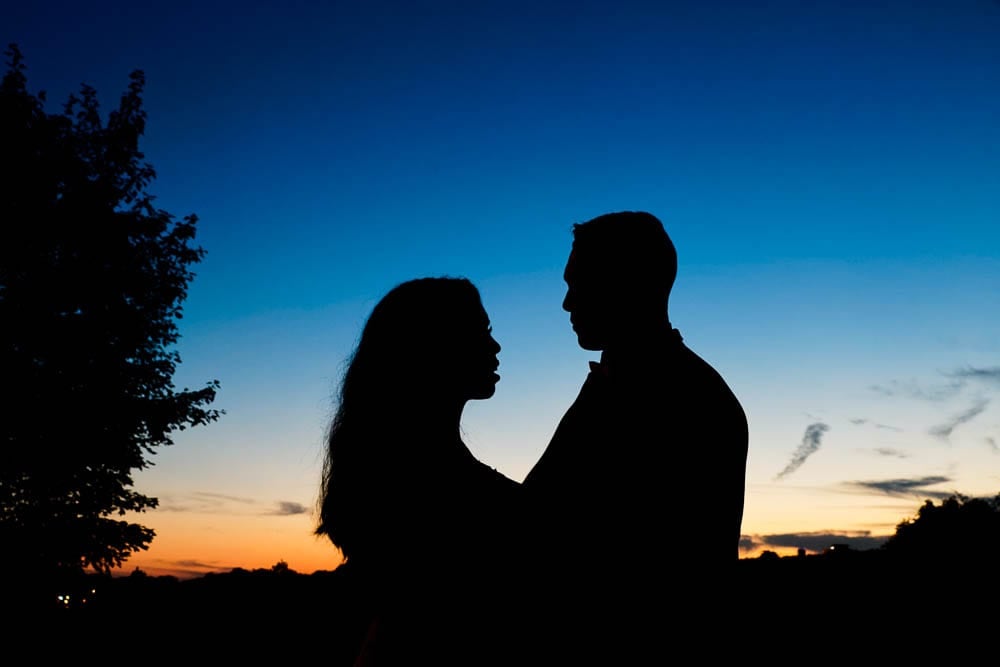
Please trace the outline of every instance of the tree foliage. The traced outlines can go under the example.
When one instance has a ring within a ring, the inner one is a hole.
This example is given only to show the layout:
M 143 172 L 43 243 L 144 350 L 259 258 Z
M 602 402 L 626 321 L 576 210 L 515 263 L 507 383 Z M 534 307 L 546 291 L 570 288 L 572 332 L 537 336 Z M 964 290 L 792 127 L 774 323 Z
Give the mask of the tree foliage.
M 85 85 L 66 102 L 61 113 L 47 113 L 44 93 L 29 93 L 22 55 L 15 44 L 7 50 L 8 68 L 0 84 L 0 323 L 0 383 L 4 417 L 0 422 L 0 549 L 7 570 L 41 572 L 94 570 L 105 573 L 151 543 L 155 531 L 122 518 L 157 506 L 157 499 L 134 491 L 132 472 L 147 467 L 156 448 L 172 444 L 172 432 L 215 421 L 222 412 L 210 408 L 219 385 L 214 379 L 198 390 L 176 390 L 171 379 L 181 359 L 176 349 L 179 320 L 194 266 L 205 252 L 193 244 L 197 219 L 193 214 L 180 219 L 156 207 L 147 187 L 156 175 L 138 148 L 146 123 L 143 101 L 144 74 L 135 70 L 117 108 L 103 122 L 95 89 Z
M 913 560 L 944 562 L 973 562 L 988 559 L 992 562 L 1000 552 L 1000 495 L 990 498 L 973 498 L 955 494 L 935 505 L 932 500 L 926 500 L 915 518 L 905 520 L 898 524 L 895 533 L 883 546 L 886 552 Z

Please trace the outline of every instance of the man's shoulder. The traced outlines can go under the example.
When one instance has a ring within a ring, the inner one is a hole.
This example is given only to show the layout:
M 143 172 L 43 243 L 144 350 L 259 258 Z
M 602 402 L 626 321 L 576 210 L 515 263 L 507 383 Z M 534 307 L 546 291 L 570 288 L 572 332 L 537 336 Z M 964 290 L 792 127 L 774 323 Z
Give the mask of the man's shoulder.
M 656 375 L 650 382 L 649 391 L 668 396 L 679 405 L 694 406 L 704 406 L 704 401 L 709 401 L 717 414 L 730 413 L 745 417 L 741 403 L 730 385 L 723 375 L 715 366 L 685 343 L 683 342 L 670 348 L 670 352 L 657 360 L 652 360 L 646 370 Z
M 685 343 L 683 343 L 677 348 L 673 358 L 675 366 L 690 377 L 702 379 L 707 382 L 728 388 L 729 386 L 722 374 L 713 364 Z

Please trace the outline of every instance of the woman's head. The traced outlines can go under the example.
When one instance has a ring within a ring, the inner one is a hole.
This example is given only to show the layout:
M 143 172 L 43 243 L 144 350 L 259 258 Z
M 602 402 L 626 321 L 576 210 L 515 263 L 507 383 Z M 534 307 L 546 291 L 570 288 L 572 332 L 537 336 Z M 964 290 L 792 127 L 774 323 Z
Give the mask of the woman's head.
M 349 400 L 356 391 L 367 400 L 376 394 L 382 402 L 438 400 L 463 403 L 468 400 L 490 398 L 496 389 L 499 346 L 492 336 L 489 318 L 482 304 L 478 290 L 468 278 L 430 277 L 411 280 L 395 286 L 375 306 L 363 329 L 343 384 L 342 391 Z
M 494 338 L 477 288 L 466 278 L 432 277 L 407 281 L 394 287 L 375 306 L 365 324 L 341 384 L 337 409 L 329 429 L 319 501 L 319 523 L 315 533 L 327 536 L 349 559 L 374 548 L 391 508 L 413 500 L 399 497 L 406 492 L 406 480 L 421 474 L 414 467 L 437 458 L 435 447 L 449 447 L 448 436 L 458 436 L 459 418 L 466 401 L 491 397 L 496 390 L 499 345 Z

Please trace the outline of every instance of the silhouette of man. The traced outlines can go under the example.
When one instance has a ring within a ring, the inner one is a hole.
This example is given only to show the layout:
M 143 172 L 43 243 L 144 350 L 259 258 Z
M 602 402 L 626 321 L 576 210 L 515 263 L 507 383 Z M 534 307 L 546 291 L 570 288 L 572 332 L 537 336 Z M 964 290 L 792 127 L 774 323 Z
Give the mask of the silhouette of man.
M 678 627 L 677 614 L 685 615 L 685 627 L 717 624 L 735 611 L 724 606 L 736 565 L 743 512 L 749 425 L 743 408 L 720 373 L 688 347 L 669 319 L 668 302 L 678 266 L 675 248 L 659 219 L 646 212 L 609 213 L 573 226 L 573 243 L 564 274 L 567 290 L 563 303 L 582 349 L 600 351 L 574 403 L 567 410 L 543 454 L 523 481 L 532 527 L 534 575 L 531 579 L 533 636 L 539 651 L 549 651 L 539 662 L 595 658 L 600 652 L 649 656 L 665 649 L 666 630 Z

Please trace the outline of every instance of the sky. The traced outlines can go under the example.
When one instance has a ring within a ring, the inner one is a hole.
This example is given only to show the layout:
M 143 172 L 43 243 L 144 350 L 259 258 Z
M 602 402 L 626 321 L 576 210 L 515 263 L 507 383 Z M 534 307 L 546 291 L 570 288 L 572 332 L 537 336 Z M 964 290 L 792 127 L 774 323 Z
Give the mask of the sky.
M 475 455 L 517 481 L 527 475 L 582 383 L 594 354 L 580 349 L 561 305 L 572 224 L 615 210 L 647 210 L 662 219 L 677 248 L 680 262 L 669 315 L 689 346 L 720 370 L 749 414 L 750 438 L 741 557 L 819 551 L 833 543 L 875 547 L 929 500 L 1000 493 L 1000 2 L 985 0 L 846 2 L 520 2 L 201 2 L 16 3 L 5 9 L 0 38 L 22 48 L 30 90 L 46 90 L 52 112 L 84 82 L 96 88 L 105 111 L 115 107 L 133 69 L 145 71 L 147 127 L 141 148 L 158 173 L 149 190 L 177 218 L 194 212 L 205 257 L 196 267 L 180 326 L 178 389 L 219 380 L 219 422 L 181 432 L 134 476 L 136 489 L 161 503 L 136 519 L 157 531 L 150 549 L 133 555 L 120 570 L 185 576 L 286 563 L 299 573 L 333 569 L 341 562 L 335 547 L 312 534 L 325 432 L 343 365 L 374 302 L 397 282 L 424 275 L 463 275 L 477 283 L 502 350 L 496 395 L 467 405 L 462 423 Z M 675 476 L 699 476 L 708 495 L 720 491 L 710 470 L 663 470 L 664 490 Z M 664 538 L 681 549 L 699 548 L 664 525 Z

